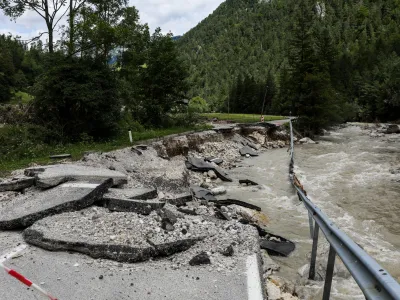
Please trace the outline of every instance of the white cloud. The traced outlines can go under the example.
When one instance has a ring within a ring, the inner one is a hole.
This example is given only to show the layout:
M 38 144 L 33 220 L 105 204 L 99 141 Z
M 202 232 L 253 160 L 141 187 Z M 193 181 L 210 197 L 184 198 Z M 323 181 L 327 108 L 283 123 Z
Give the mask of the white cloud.
M 175 35 L 182 35 L 214 11 L 224 0 L 130 0 L 130 4 L 136 7 L 139 11 L 142 23 L 148 23 L 153 32 L 157 27 L 161 27 L 163 32 L 167 32 L 171 31 Z M 0 33 L 18 35 L 25 39 L 31 38 L 36 36 L 41 32 L 46 32 L 46 27 L 42 18 L 33 11 L 29 11 L 15 21 L 11 20 L 0 11 Z

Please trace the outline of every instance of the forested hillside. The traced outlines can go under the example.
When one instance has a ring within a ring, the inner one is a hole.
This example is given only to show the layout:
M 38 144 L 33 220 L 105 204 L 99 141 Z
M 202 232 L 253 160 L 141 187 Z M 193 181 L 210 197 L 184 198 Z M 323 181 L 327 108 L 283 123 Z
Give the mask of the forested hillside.
M 351 1 L 273 0 L 268 1 L 252 0 L 227 0 L 215 12 L 186 34 L 178 42 L 184 59 L 190 64 L 190 81 L 192 85 L 189 96 L 200 96 L 206 99 L 213 109 L 235 112 L 249 112 L 260 113 L 264 99 L 267 99 L 264 112 L 287 113 L 292 112 L 297 114 L 310 113 L 326 117 L 321 111 L 307 111 L 307 106 L 321 106 L 333 113 L 327 118 L 339 121 L 354 117 L 364 120 L 394 120 L 400 118 L 400 0 L 355 0 Z M 326 124 L 315 124 L 316 128 Z

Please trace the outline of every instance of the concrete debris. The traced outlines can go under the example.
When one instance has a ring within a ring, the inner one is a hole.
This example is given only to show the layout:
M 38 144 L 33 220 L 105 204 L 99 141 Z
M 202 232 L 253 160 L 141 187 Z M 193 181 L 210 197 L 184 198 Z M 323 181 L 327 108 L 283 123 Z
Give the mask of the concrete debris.
M 244 146 L 246 147 L 241 148 L 239 151 L 242 156 L 250 155 L 251 156 L 258 156 L 258 153 L 248 146 Z
M 47 189 L 58 185 L 65 182 L 72 181 L 99 182 L 112 178 L 114 186 L 122 185 L 127 183 L 127 176 L 119 172 L 108 170 L 110 169 L 96 168 L 72 164 L 59 164 L 57 165 L 52 165 L 29 168 L 25 170 L 25 176 L 36 177 L 36 185 L 40 188 Z
M 260 185 L 259 184 L 251 180 L 247 179 L 242 179 L 244 180 L 239 180 L 239 183 L 242 184 L 256 186 Z
M 7 180 L 0 182 L 0 192 L 11 191 L 20 191 L 24 189 L 28 188 L 34 185 L 35 181 L 35 179 L 31 177 L 17 177 L 10 180 Z
M 238 216 L 240 216 L 242 222 L 253 225 L 254 226 L 255 225 L 260 228 L 263 228 L 269 225 L 269 219 L 268 217 L 264 212 L 251 208 L 251 209 L 246 207 L 235 205 L 232 206 Z
M 299 142 L 301 144 L 316 144 L 316 142 L 311 139 L 307 137 L 300 139 Z
M 290 255 L 295 249 L 295 244 L 292 242 L 288 240 L 280 238 L 274 237 L 270 237 L 267 239 L 261 239 L 260 242 L 260 248 L 269 251 L 267 252 L 271 255 L 286 256 L 286 257 Z
M 205 161 L 219 165 L 223 163 L 223 159 L 214 157 L 208 157 L 204 159 L 206 160 Z
M 207 172 L 211 170 L 215 172 L 216 176 L 218 176 L 221 180 L 225 181 L 229 181 L 231 182 L 232 180 L 228 175 L 223 169 L 205 161 L 202 159 L 194 157 L 189 157 L 185 163 L 186 167 L 190 170 L 198 172 Z
M 7 230 L 25 228 L 31 225 L 35 222 L 45 217 L 61 213 L 80 210 L 89 206 L 102 197 L 103 195 L 112 184 L 112 180 L 110 179 L 100 184 L 91 184 L 83 182 L 66 183 L 53 189 L 49 190 L 33 195 L 24 195 L 14 198 L 3 206 L 0 215 L 0 229 Z
M 160 209 L 164 207 L 165 203 L 157 200 L 136 200 L 125 198 L 112 198 L 108 197 L 106 201 L 105 205 L 110 211 L 121 212 L 133 212 L 144 215 L 148 215 L 152 212 L 156 210 Z
M 125 198 L 139 200 L 145 200 L 154 199 L 158 197 L 158 194 L 157 189 L 153 188 L 142 188 L 122 189 L 118 189 L 112 188 L 105 194 L 103 198 L 106 200 L 110 198 Z
M 222 195 L 227 193 L 227 189 L 223 186 L 221 186 L 211 189 L 211 193 L 216 196 L 217 195 Z
M 211 264 L 210 258 L 206 252 L 202 252 L 191 259 L 189 263 L 192 266 L 202 265 L 207 264 Z
M 230 221 L 231 219 L 230 215 L 226 212 L 221 209 L 216 208 L 215 210 L 214 208 L 215 214 L 215 216 L 220 219 L 223 220 L 225 220 Z
M 53 155 L 48 158 L 52 159 L 65 159 L 73 157 L 70 155 L 72 154 L 61 154 L 57 155 Z
M 189 202 L 193 200 L 193 195 L 190 193 L 181 193 L 183 194 L 171 195 L 166 198 L 160 200 L 162 201 L 166 201 L 164 202 L 174 205 L 178 207 L 185 206 L 187 202 Z
M 250 226 L 243 225 L 235 221 L 223 222 L 217 220 L 211 222 L 200 216 L 190 216 L 186 215 L 182 218 L 177 218 L 174 226 L 163 231 L 160 227 L 159 215 L 154 212 L 148 216 L 143 216 L 138 214 L 117 212 L 111 213 L 106 209 L 98 207 L 93 207 L 81 211 L 61 214 L 53 216 L 40 220 L 24 231 L 23 236 L 28 243 L 53 251 L 71 251 L 80 252 L 96 258 L 103 258 L 130 263 L 148 260 L 153 257 L 172 255 L 179 252 L 189 250 L 173 259 L 183 264 L 187 264 L 191 258 L 203 252 L 219 254 L 221 250 L 232 244 L 237 245 L 240 255 L 247 255 L 259 250 L 257 232 Z M 219 256 L 211 256 L 217 261 L 223 261 L 223 254 Z
M 205 189 L 201 187 L 196 186 L 192 186 L 191 189 L 194 195 L 194 197 L 200 200 L 208 200 L 206 201 L 216 200 L 216 199 L 211 191 L 207 189 Z
M 391 174 L 396 175 L 396 174 L 400 174 L 400 167 L 396 168 L 393 168 L 389 170 Z M 0 190 L 1 188 L 1 183 L 0 185 Z

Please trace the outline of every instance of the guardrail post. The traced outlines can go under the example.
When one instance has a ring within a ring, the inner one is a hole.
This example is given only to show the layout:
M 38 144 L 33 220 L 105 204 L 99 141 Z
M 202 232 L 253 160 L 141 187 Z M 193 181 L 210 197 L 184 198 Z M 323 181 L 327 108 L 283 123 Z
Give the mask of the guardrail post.
M 314 224 L 312 215 L 309 211 L 308 213 L 309 219 L 310 236 L 311 239 L 313 239 L 314 233 L 313 224 Z
M 326 275 L 324 290 L 323 295 L 323 300 L 329 300 L 330 298 L 331 289 L 333 276 L 335 261 L 336 256 L 336 252 L 332 245 L 330 245 L 330 249 L 329 253 L 328 260 Z
M 313 238 L 313 242 L 311 258 L 310 262 L 309 277 L 310 280 L 315 280 L 315 272 L 316 264 L 317 252 L 318 242 L 319 230 L 319 226 L 316 222 L 315 224 Z

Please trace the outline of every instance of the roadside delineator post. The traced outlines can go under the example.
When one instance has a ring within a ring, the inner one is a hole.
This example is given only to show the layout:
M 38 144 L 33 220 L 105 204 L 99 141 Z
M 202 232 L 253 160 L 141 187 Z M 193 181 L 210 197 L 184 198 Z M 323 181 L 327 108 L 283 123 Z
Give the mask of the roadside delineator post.
M 3 264 L 4 262 L 5 261 L 11 258 L 16 256 L 19 253 L 26 249 L 26 245 L 22 245 L 18 247 L 13 251 L 13 252 L 7 255 L 2 259 L 0 261 L 0 268 L 3 268 L 8 274 L 24 284 L 25 285 L 32 288 L 37 290 L 38 291 L 47 298 L 51 300 L 58 300 L 58 299 L 52 296 L 46 291 L 39 286 L 28 279 L 24 276 L 14 270 L 9 268 Z

